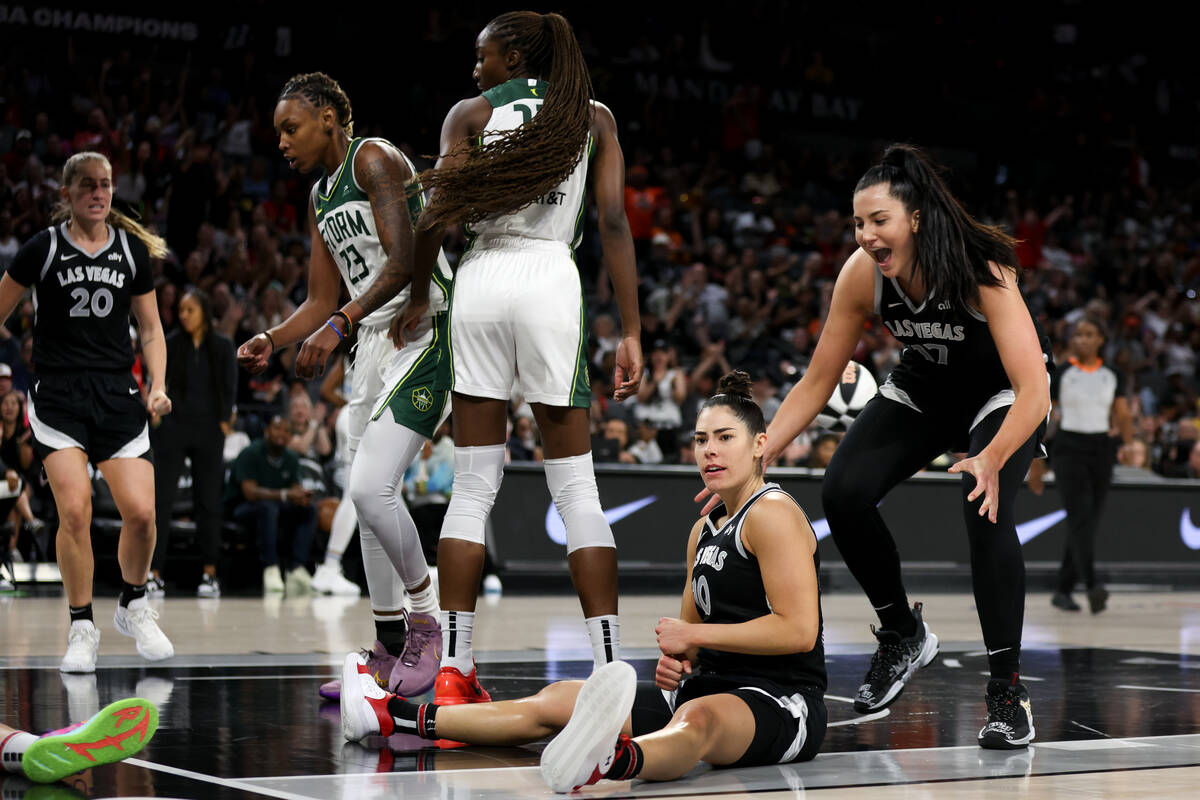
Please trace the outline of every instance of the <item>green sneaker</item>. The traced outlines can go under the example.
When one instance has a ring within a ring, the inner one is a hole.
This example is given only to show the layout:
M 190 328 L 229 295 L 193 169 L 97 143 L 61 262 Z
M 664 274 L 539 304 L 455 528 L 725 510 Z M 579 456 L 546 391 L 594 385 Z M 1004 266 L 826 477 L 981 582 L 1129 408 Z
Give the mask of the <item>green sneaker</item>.
M 135 754 L 151 739 L 158 727 L 158 710 L 150 701 L 139 698 L 128 698 L 110 704 L 85 722 L 43 735 L 26 750 L 22 757 L 22 769 L 30 780 L 40 783 L 50 783 L 94 766 L 117 762 Z

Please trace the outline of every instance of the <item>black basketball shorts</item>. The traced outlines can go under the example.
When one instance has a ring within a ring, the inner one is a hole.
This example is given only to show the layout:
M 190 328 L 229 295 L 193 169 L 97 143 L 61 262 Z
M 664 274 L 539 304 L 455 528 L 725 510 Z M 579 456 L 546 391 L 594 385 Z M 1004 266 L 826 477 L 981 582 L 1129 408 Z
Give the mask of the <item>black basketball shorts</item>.
M 634 737 L 664 728 L 677 709 L 690 700 L 716 694 L 731 694 L 744 701 L 752 713 L 755 721 L 755 733 L 747 751 L 736 761 L 726 767 L 749 767 L 812 760 L 824 739 L 827 722 L 827 711 L 821 693 L 817 690 L 785 694 L 779 687 L 754 686 L 742 681 L 731 681 L 718 676 L 702 674 L 687 680 L 674 692 L 668 693 L 651 684 L 639 683 L 631 717 Z
M 152 460 L 148 426 L 148 412 L 132 373 L 85 373 L 47 374 L 34 378 L 28 397 L 28 413 L 35 453 L 44 460 L 51 452 L 75 447 L 83 450 L 94 465 L 115 458 L 142 458 Z

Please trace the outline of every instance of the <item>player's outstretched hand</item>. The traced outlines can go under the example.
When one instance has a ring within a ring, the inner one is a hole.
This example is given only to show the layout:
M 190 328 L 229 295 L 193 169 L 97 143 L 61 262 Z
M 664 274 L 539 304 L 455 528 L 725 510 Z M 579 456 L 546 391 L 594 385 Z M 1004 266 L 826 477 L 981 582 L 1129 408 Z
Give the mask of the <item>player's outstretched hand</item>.
M 241 367 L 252 373 L 259 373 L 266 369 L 273 349 L 270 339 L 263 333 L 259 333 L 241 345 L 237 352 L 237 360 Z
M 644 370 L 642 349 L 639 337 L 635 336 L 624 336 L 621 340 L 615 353 L 614 388 L 613 398 L 619 402 L 631 396 L 636 396 Z
M 295 363 L 295 371 L 298 377 L 307 380 L 323 375 L 329 357 L 341 342 L 338 335 L 330 325 L 324 324 L 303 342 Z
M 948 469 L 948 473 L 969 473 L 976 479 L 976 485 L 967 497 L 968 503 L 973 502 L 982 495 L 984 499 L 978 510 L 978 516 L 987 516 L 990 522 L 997 523 L 998 479 L 999 465 L 993 464 L 991 459 L 986 453 L 982 452 L 976 456 L 959 461 Z
M 147 405 L 149 410 L 154 417 L 159 418 L 171 413 L 172 407 L 171 401 L 164 390 L 160 389 L 152 389 L 147 399 Z

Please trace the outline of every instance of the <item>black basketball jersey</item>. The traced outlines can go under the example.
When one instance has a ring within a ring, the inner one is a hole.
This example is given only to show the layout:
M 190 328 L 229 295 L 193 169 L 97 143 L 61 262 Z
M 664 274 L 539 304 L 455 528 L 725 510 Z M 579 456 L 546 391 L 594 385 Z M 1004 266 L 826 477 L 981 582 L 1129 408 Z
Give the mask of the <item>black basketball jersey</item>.
M 692 589 L 697 612 L 703 622 L 717 624 L 738 624 L 771 613 L 757 557 L 746 549 L 741 537 L 741 530 L 750 508 L 765 494 L 784 491 L 776 484 L 766 484 L 718 529 L 717 521 L 727 513 L 724 504 L 718 505 L 706 518 L 698 539 L 695 558 L 692 568 Z M 700 648 L 698 660 L 701 671 L 753 684 L 761 682 L 787 689 L 809 687 L 824 692 L 827 687 L 823 642 L 823 616 L 818 603 L 819 627 L 816 643 L 812 651 L 782 655 L 753 655 Z M 813 566 L 819 572 L 819 554 L 813 551 Z
M 980 415 L 1012 403 L 1012 386 L 1000 357 L 985 317 L 976 309 L 960 310 L 952 302 L 930 298 L 917 305 L 902 291 L 894 278 L 885 278 L 876 267 L 875 309 L 890 332 L 904 345 L 898 365 L 893 369 L 879 393 L 924 413 L 946 416 L 958 443 Z M 1050 342 L 1035 319 L 1034 323 L 1048 371 L 1053 371 Z
M 110 225 L 107 243 L 94 255 L 86 252 L 71 239 L 65 222 L 39 232 L 22 247 L 8 268 L 9 275 L 19 284 L 32 287 L 35 318 L 33 356 L 36 371 L 40 373 L 82 370 L 127 371 L 133 366 L 134 355 L 129 332 L 131 297 L 153 291 L 148 249 L 140 239 Z

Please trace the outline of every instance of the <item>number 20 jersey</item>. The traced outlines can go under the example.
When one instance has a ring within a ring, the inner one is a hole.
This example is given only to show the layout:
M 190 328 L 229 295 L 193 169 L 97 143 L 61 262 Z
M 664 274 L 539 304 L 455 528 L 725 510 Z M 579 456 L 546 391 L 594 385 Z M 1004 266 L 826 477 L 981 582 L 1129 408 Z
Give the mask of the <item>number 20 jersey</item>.
M 352 298 L 356 299 L 366 292 L 377 278 L 387 260 L 387 254 L 379 238 L 374 216 L 367 193 L 358 185 L 353 168 L 355 156 L 363 144 L 373 141 L 392 149 L 387 140 L 372 138 L 351 140 L 344 163 L 331 175 L 324 176 L 312 187 L 311 196 L 318 230 L 327 247 Z M 446 310 L 452 273 L 444 254 L 439 250 L 430 291 L 429 316 Z M 362 319 L 360 324 L 370 327 L 387 326 L 408 300 L 411 290 L 406 286 L 395 297 Z M 414 227 L 424 206 L 424 196 L 418 193 L 409 197 L 409 214 Z M 414 176 L 416 171 L 404 153 L 399 154 Z
M 140 239 L 108 224 L 106 243 L 93 254 L 76 244 L 64 221 L 37 233 L 19 250 L 7 272 L 20 285 L 33 288 L 34 324 L 33 358 L 38 374 L 81 370 L 127 372 L 135 362 L 130 333 L 131 298 L 154 291 L 148 250 Z

